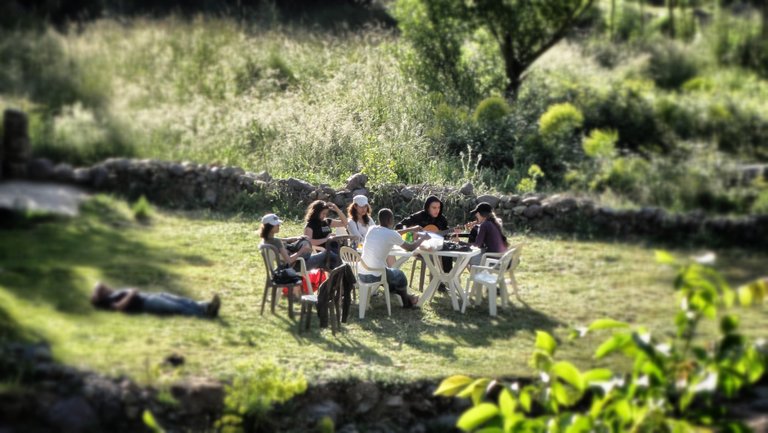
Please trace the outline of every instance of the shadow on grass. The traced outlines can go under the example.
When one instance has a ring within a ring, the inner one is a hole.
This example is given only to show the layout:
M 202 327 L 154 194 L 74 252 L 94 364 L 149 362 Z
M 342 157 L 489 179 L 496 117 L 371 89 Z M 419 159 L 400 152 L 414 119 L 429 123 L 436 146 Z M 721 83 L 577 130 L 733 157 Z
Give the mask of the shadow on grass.
M 78 314 L 87 314 L 93 311 L 88 299 L 95 280 L 84 275 L 88 272 L 96 272 L 108 284 L 115 287 L 128 286 L 142 288 L 150 285 L 162 287 L 164 291 L 185 295 L 185 291 L 178 283 L 178 276 L 167 268 L 171 265 L 180 261 L 196 264 L 207 264 L 203 257 L 179 254 L 171 250 L 150 246 L 131 236 L 126 229 L 136 224 L 124 214 L 118 211 L 109 199 L 97 197 L 82 206 L 82 215 L 71 220 L 39 223 L 22 230 L 0 230 L 0 261 L 3 265 L 0 274 L 0 285 L 13 295 L 31 302 L 47 304 L 62 312 Z

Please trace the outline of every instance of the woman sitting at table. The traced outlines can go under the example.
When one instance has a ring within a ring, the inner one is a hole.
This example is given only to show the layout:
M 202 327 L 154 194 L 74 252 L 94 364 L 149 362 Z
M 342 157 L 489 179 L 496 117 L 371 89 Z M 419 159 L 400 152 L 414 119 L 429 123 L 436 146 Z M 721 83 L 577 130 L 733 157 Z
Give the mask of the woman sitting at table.
M 321 247 L 326 250 L 313 254 L 306 253 L 304 257 L 306 263 L 307 269 L 322 268 L 328 270 L 332 270 L 341 264 L 338 242 L 333 241 L 333 237 L 332 228 L 347 226 L 348 222 L 346 217 L 334 203 L 317 200 L 308 205 L 305 221 L 304 234 L 309 240 L 312 246 Z M 338 215 L 340 219 L 334 219 L 328 218 L 328 210 L 332 210 Z
M 483 254 L 474 256 L 470 261 L 470 265 L 480 265 L 482 256 L 488 253 L 505 253 L 508 247 L 508 241 L 504 235 L 500 224 L 490 205 L 485 202 L 481 202 L 469 213 L 474 214 L 476 220 L 468 224 L 477 227 L 477 236 L 471 244 L 482 249 Z
M 371 216 L 372 211 L 367 198 L 362 195 L 356 195 L 353 199 L 353 203 L 349 205 L 347 212 L 349 221 L 347 227 L 349 235 L 355 237 L 357 242 L 361 243 L 364 242 L 366 235 L 370 227 L 374 226 L 375 222 Z
M 279 233 L 282 222 L 277 215 L 271 213 L 264 216 L 261 220 L 261 225 L 259 235 L 262 239 L 262 243 L 274 246 L 279 252 L 279 260 L 280 264 L 284 264 L 293 265 L 297 259 L 313 251 L 307 238 L 301 237 L 293 244 L 296 251 L 292 252 L 288 250 L 281 240 L 274 236 Z
M 396 230 L 416 225 L 420 226 L 430 231 L 436 232 L 444 236 L 450 232 L 448 221 L 443 212 L 443 202 L 437 197 L 433 195 L 426 199 L 423 210 L 414 213 L 400 221 L 396 226 Z M 442 266 L 445 273 L 450 272 L 453 266 L 453 259 L 450 257 L 442 257 Z M 446 292 L 445 285 L 441 283 L 439 287 L 440 292 Z

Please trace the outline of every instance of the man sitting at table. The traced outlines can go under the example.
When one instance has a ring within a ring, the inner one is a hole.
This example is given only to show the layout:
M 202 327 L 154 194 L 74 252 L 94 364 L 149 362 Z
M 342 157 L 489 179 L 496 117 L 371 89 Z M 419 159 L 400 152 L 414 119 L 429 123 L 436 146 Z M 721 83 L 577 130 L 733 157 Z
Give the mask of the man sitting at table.
M 392 227 L 394 223 L 394 215 L 390 209 L 385 208 L 378 211 L 378 220 L 380 225 L 371 227 L 367 234 L 362 253 L 361 261 L 358 268 L 358 277 L 361 283 L 371 283 L 379 281 L 382 274 L 371 269 L 386 269 L 386 279 L 390 292 L 401 296 L 404 308 L 412 308 L 418 301 L 418 296 L 407 294 L 407 278 L 402 270 L 386 267 L 386 260 L 393 246 L 399 246 L 408 251 L 412 251 L 420 246 L 423 241 L 430 237 L 424 234 L 418 235 L 413 242 L 406 242 Z

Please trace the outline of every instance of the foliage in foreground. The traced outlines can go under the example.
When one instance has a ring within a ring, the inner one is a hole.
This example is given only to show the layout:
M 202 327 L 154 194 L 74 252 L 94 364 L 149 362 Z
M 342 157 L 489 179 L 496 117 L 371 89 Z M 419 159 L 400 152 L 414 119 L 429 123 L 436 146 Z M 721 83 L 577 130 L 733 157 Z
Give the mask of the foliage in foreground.
M 631 327 L 628 323 L 607 319 L 596 320 L 587 328 L 574 331 L 571 337 L 576 338 L 601 330 L 612 330 L 612 335 L 595 350 L 594 357 L 600 359 L 619 352 L 634 361 L 630 374 L 622 375 L 604 367 L 581 372 L 572 362 L 555 360 L 557 342 L 548 332 L 538 331 L 531 362 L 540 379 L 529 385 L 502 383 L 483 378 L 475 380 L 465 376 L 453 376 L 443 380 L 435 395 L 471 398 L 473 406 L 459 418 L 457 426 L 464 431 L 501 432 L 682 432 L 707 430 L 712 427 L 729 431 L 745 431 L 740 422 L 729 418 L 722 401 L 732 398 L 761 379 L 768 364 L 764 343 L 751 341 L 739 332 L 739 316 L 726 311 L 736 303 L 745 306 L 762 304 L 768 292 L 768 283 L 763 279 L 734 290 L 713 268 L 697 263 L 682 265 L 668 253 L 657 252 L 657 261 L 680 268 L 674 284 L 680 299 L 680 307 L 674 319 L 677 334 L 671 339 L 652 334 L 646 327 Z M 706 320 L 719 320 L 719 337 L 714 341 L 702 341 L 698 332 Z

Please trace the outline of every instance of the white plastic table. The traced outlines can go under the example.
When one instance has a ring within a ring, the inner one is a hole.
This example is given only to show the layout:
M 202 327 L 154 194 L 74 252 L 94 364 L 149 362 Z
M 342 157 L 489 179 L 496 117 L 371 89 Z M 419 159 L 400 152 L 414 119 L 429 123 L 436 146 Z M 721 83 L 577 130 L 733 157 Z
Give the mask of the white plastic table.
M 466 293 L 461 289 L 460 276 L 463 271 L 468 265 L 472 257 L 481 254 L 481 250 L 473 246 L 470 251 L 465 252 L 455 251 L 441 251 L 443 250 L 431 251 L 422 249 L 418 249 L 418 253 L 423 257 L 425 262 L 433 277 L 429 285 L 422 295 L 419 299 L 417 306 L 421 307 L 427 300 L 431 300 L 440 283 L 444 283 L 451 297 L 453 309 L 459 311 L 460 309 L 457 296 L 461 297 L 462 303 L 466 303 Z M 443 269 L 441 257 L 447 257 L 456 258 L 456 262 L 451 271 L 446 273 Z

